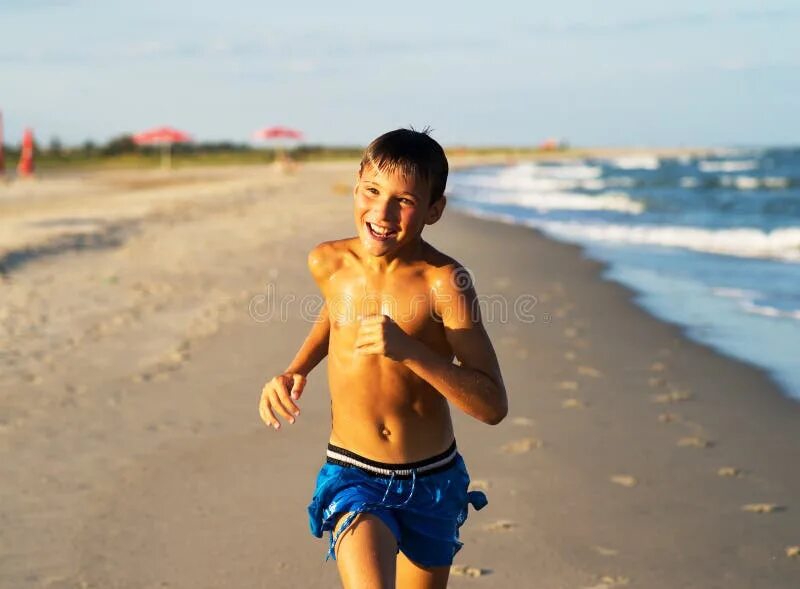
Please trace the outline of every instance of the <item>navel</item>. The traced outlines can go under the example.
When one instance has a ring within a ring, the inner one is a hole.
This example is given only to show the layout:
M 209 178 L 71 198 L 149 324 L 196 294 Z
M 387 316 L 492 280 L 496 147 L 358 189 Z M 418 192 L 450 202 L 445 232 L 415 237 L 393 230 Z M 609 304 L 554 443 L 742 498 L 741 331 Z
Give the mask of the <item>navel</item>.
M 379 424 L 378 429 L 380 435 L 385 438 L 388 438 L 391 434 L 390 430 L 383 424 Z

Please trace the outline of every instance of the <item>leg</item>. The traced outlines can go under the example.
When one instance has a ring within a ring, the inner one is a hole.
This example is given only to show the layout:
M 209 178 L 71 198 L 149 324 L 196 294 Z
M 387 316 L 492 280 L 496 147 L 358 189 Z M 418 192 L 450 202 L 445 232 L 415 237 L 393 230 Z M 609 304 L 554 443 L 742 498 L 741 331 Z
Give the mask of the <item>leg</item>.
M 369 513 L 360 513 L 338 539 L 335 549 L 339 573 L 345 589 L 365 588 L 386 589 L 395 589 L 395 579 L 397 542 L 389 527 L 378 517 Z M 336 531 L 344 521 L 346 514 L 339 518 Z
M 450 567 L 448 566 L 430 567 L 424 567 L 412 561 L 404 554 L 401 551 L 397 556 L 397 587 L 403 589 L 444 589 L 447 585 Z

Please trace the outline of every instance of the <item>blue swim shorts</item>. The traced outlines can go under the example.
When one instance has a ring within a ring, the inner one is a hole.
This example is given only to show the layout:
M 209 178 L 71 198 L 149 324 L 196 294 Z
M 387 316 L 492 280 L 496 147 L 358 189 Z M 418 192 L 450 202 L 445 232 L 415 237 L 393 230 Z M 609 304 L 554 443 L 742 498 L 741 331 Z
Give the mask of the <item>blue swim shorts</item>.
M 454 443 L 446 452 L 421 461 L 402 464 L 383 463 L 368 459 L 345 449 L 328 444 L 326 463 L 321 469 L 317 477 L 315 494 L 308 508 L 311 533 L 320 539 L 325 531 L 331 532 L 327 558 L 335 558 L 335 546 L 339 536 L 345 531 L 359 513 L 371 513 L 382 520 L 396 537 L 399 550 L 415 563 L 429 567 L 450 565 L 456 552 L 461 548 L 458 529 L 467 520 L 468 504 L 479 510 L 488 503 L 483 492 L 468 491 L 469 477 L 465 464 Z M 333 532 L 340 517 L 347 514 L 346 518 L 337 534 Z

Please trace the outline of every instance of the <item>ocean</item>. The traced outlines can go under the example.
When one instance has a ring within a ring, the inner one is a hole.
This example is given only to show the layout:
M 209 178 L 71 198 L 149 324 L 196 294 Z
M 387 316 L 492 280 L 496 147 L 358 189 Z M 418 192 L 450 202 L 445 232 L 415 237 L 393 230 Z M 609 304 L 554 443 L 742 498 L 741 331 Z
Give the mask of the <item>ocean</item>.
M 717 150 L 703 157 L 656 157 L 651 155 L 559 161 L 542 161 L 461 169 L 451 172 L 447 192 L 449 205 L 469 214 L 536 228 L 553 239 L 583 245 L 587 256 L 607 263 L 606 277 L 634 290 L 637 302 L 655 316 L 682 326 L 689 337 L 733 357 L 764 368 L 788 395 L 800 401 L 800 149 Z

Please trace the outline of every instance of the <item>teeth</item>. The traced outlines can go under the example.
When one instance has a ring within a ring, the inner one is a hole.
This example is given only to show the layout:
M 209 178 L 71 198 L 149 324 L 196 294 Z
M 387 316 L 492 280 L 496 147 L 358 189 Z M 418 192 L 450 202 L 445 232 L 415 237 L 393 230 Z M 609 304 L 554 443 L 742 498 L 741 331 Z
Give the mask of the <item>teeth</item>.
M 390 231 L 388 228 L 384 228 L 373 224 L 372 223 L 368 223 L 369 228 L 375 233 L 379 235 L 386 235 L 390 233 Z

